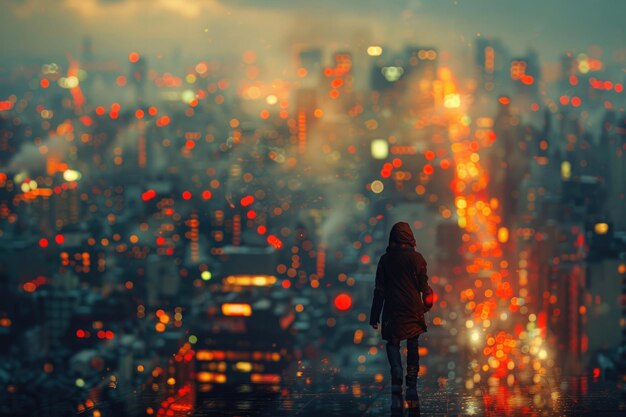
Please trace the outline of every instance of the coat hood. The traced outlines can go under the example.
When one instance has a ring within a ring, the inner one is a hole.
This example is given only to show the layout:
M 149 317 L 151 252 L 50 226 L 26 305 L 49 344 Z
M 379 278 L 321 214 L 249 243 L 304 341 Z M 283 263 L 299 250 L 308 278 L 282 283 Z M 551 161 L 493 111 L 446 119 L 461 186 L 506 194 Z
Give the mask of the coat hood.
M 412 247 L 416 247 L 416 242 L 412 231 L 409 224 L 405 222 L 397 222 L 392 228 L 390 232 L 389 241 L 389 246 L 398 245 L 409 245 Z

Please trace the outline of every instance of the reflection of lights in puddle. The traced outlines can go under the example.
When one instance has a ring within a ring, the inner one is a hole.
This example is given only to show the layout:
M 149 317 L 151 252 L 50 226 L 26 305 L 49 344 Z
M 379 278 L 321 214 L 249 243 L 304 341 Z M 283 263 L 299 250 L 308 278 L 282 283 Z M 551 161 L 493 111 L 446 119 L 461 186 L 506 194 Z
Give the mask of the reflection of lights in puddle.
M 467 405 L 466 412 L 469 415 L 477 415 L 478 411 L 478 407 L 475 401 L 476 400 L 470 400 Z

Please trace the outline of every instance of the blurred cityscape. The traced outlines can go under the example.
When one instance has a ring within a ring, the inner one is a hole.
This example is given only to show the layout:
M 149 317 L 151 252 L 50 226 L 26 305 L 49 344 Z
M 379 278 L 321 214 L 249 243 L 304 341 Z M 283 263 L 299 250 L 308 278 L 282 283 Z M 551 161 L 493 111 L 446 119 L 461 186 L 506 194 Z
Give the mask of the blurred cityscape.
M 311 42 L 283 52 L 247 50 L 233 60 L 204 56 L 184 64 L 179 53 L 161 59 L 130 50 L 113 58 L 98 55 L 97 41 L 85 35 L 80 50 L 68 50 L 66 59 L 0 63 L 0 416 L 377 415 L 388 410 L 389 372 L 382 339 L 368 324 L 376 263 L 386 247 L 389 230 L 396 221 L 408 221 L 429 266 L 430 282 L 437 296 L 421 346 L 420 390 L 424 415 L 618 415 L 626 410 L 626 134 L 625 53 L 609 56 L 599 47 L 548 57 L 560 65 L 544 66 L 537 51 L 514 55 L 499 38 L 477 37 L 458 71 L 439 45 L 410 42 L 337 48 Z M 287 64 L 277 71 L 273 60 L 278 53 Z

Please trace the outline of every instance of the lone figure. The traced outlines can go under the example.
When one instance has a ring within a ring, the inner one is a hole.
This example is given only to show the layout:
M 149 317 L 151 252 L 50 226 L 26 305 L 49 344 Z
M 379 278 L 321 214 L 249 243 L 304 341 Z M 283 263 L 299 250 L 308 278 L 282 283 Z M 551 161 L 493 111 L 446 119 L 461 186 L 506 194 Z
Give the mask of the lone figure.
M 423 315 L 433 307 L 433 292 L 428 283 L 427 264 L 423 256 L 415 250 L 416 242 L 409 224 L 399 221 L 391 229 L 388 246 L 378 263 L 375 282 L 375 288 L 370 317 L 370 324 L 374 329 L 378 329 L 382 310 L 382 338 L 387 341 L 386 350 L 391 370 L 391 390 L 392 396 L 391 409 L 392 413 L 402 413 L 404 403 L 402 395 L 403 371 L 400 349 L 400 341 L 407 339 L 407 354 L 406 399 L 409 406 L 419 413 L 419 400 L 417 392 L 417 380 L 419 368 L 418 337 L 428 329 Z

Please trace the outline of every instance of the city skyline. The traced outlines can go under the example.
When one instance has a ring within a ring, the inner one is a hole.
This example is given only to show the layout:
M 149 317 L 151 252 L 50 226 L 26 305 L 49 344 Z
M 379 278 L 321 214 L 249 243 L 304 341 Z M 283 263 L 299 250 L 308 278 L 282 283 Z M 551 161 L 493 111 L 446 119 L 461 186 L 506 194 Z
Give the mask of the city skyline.
M 255 50 L 261 55 L 293 53 L 293 47 L 300 44 L 349 46 L 358 47 L 360 42 L 392 46 L 408 42 L 433 44 L 456 55 L 470 51 L 477 37 L 498 38 L 508 45 L 514 54 L 522 54 L 529 48 L 537 49 L 543 62 L 556 62 L 565 51 L 603 53 L 603 59 L 624 61 L 625 52 L 621 40 L 626 36 L 620 16 L 626 11 L 626 4 L 617 0 L 605 0 L 597 2 L 559 0 L 549 2 L 533 1 L 525 3 L 480 1 L 398 1 L 381 7 L 379 1 L 317 2 L 313 5 L 307 2 L 289 2 L 281 0 L 260 3 L 250 0 L 226 1 L 193 1 L 159 0 L 148 4 L 139 0 L 66 0 L 61 2 L 45 0 L 12 0 L 1 19 L 0 36 L 11 41 L 3 43 L 0 56 L 14 60 L 61 56 L 79 52 L 83 36 L 91 36 L 99 53 L 108 58 L 122 54 L 130 48 L 152 56 L 171 54 L 173 48 L 180 48 L 186 57 L 223 56 L 236 55 L 244 50 Z M 273 21 L 284 22 L 280 25 L 267 24 Z

